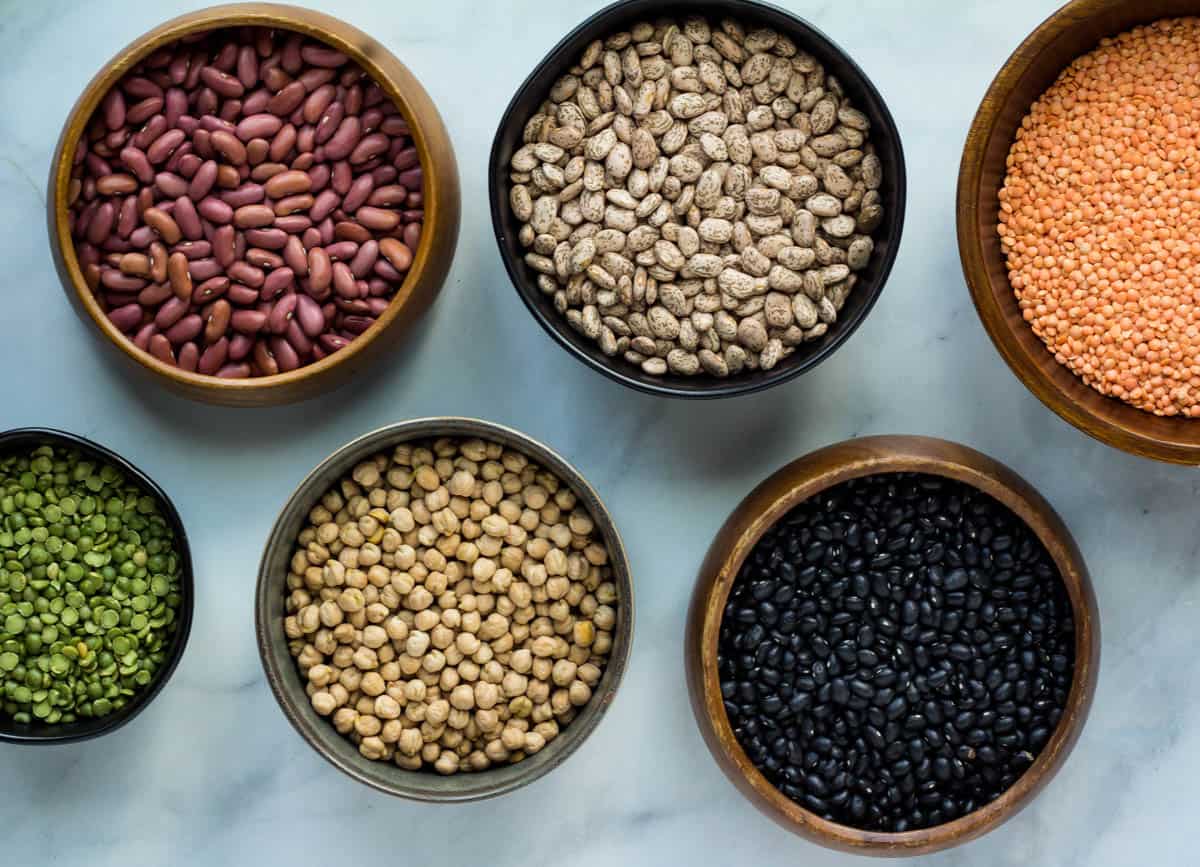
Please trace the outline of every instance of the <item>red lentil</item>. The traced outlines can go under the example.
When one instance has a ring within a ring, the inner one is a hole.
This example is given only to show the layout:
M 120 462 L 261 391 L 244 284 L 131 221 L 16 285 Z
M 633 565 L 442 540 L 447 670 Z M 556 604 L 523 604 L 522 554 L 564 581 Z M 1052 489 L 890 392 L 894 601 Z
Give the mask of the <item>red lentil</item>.
M 1022 122 L 1007 161 L 1007 175 L 1000 193 L 999 231 L 1012 284 L 1024 317 L 1058 360 L 1096 390 L 1159 416 L 1200 416 L 1200 18 L 1164 19 L 1102 41 L 1095 50 L 1076 59 L 1035 103 Z

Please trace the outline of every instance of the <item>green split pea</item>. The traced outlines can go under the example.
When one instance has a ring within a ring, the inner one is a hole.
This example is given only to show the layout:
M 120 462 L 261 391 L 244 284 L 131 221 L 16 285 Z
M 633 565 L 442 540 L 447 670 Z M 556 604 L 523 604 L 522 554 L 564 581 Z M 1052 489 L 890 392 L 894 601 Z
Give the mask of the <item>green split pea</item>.
M 179 613 L 181 564 L 172 530 L 157 504 L 114 466 L 97 461 L 76 449 L 47 446 L 0 456 L 0 714 L 17 722 L 62 723 L 103 716 L 122 708 L 139 690 L 149 684 L 165 660 Z

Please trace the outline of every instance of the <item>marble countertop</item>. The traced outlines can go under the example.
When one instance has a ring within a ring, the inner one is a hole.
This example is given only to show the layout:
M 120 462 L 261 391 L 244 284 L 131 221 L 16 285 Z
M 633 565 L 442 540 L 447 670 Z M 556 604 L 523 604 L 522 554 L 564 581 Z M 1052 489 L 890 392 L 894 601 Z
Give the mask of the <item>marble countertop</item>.
M 1185 836 L 1200 789 L 1200 669 L 1195 662 L 1198 473 L 1123 455 L 1086 437 L 1050 413 L 1009 372 L 979 326 L 958 266 L 953 207 L 957 167 L 967 127 L 991 77 L 1018 42 L 1057 6 L 1056 0 L 812 0 L 780 0 L 832 36 L 860 62 L 889 103 L 903 133 L 909 173 L 908 225 L 893 275 L 873 313 L 845 347 L 816 371 L 767 393 L 723 402 L 671 402 L 634 393 L 589 370 L 551 343 L 514 294 L 495 250 L 486 209 L 486 157 L 500 112 L 535 60 L 604 0 L 439 0 L 435 3 L 343 0 L 318 4 L 372 34 L 410 66 L 438 103 L 457 149 L 465 196 L 461 240 L 447 286 L 419 336 L 356 383 L 315 402 L 264 411 L 197 406 L 120 375 L 69 308 L 50 262 L 44 219 L 44 179 L 60 127 L 83 84 L 119 47 L 171 15 L 204 5 L 200 0 L 43 0 L 6 6 L 0 28 L 0 258 L 6 267 L 0 347 L 0 428 L 39 425 L 69 429 L 114 447 L 148 472 L 172 495 L 193 538 L 198 594 L 190 646 L 170 685 L 135 723 L 99 742 L 50 748 L 0 747 L 0 823 L 5 865 L 169 865 L 342 863 L 648 865 L 840 865 L 858 860 L 805 843 L 765 819 L 734 790 L 710 759 L 692 719 L 682 672 L 682 632 L 692 581 L 710 538 L 739 498 L 776 467 L 823 444 L 866 433 L 920 433 L 958 440 L 991 454 L 1036 483 L 1072 528 L 1092 570 L 1103 621 L 1103 666 L 1091 719 L 1065 769 L 1030 809 L 984 839 L 926 862 L 967 867 L 1196 863 Z M 617 518 L 633 563 L 639 611 L 635 646 L 623 689 L 603 724 L 569 762 L 536 784 L 495 801 L 448 807 L 413 804 L 376 793 L 343 776 L 311 751 L 288 725 L 265 684 L 254 643 L 251 608 L 255 573 L 264 538 L 283 500 L 307 471 L 341 443 L 387 422 L 432 414 L 476 415 L 519 427 L 565 454 L 591 480 Z

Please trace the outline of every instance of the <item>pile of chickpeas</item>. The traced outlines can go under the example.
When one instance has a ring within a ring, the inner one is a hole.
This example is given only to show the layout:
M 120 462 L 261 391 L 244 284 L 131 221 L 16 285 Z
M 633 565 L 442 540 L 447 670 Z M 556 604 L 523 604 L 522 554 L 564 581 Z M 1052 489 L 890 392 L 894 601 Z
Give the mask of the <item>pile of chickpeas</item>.
M 443 439 L 405 443 L 361 463 L 311 510 L 290 563 L 285 631 L 314 709 L 357 745 L 362 756 L 413 770 L 431 767 L 444 775 L 518 762 L 546 747 L 590 700 L 612 646 L 618 600 L 607 551 L 590 515 L 558 477 L 511 448 L 480 439 Z

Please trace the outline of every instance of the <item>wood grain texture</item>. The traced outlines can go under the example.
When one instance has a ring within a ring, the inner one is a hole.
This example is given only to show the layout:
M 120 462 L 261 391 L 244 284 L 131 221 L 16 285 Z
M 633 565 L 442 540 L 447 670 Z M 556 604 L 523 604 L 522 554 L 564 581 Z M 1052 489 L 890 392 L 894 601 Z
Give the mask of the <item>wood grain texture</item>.
M 1072 60 L 1094 48 L 1102 38 L 1166 17 L 1200 14 L 1200 0 L 1073 0 L 1049 17 L 1015 51 L 996 76 L 982 102 L 967 137 L 960 169 L 957 196 L 957 233 L 964 274 L 982 323 L 1005 361 L 1026 386 L 1053 411 L 1083 432 L 1119 449 L 1153 459 L 1184 464 L 1200 464 L 1200 420 L 1158 417 L 1097 392 L 1059 363 L 1023 319 L 1009 280 L 998 233 L 998 192 L 1005 176 L 1005 161 L 1020 122 L 1034 102 Z
M 905 856 L 930 853 L 969 841 L 995 828 L 1029 803 L 1056 773 L 1074 745 L 1085 722 L 1095 690 L 1100 652 L 1099 620 L 1094 593 L 1084 560 L 1069 532 L 1055 511 L 1029 484 L 1005 466 L 965 446 L 941 440 L 906 436 L 878 436 L 846 441 L 812 453 L 780 469 L 751 492 L 726 521 L 708 551 L 694 589 L 686 629 L 685 662 L 691 705 L 707 746 L 726 775 L 761 811 L 791 831 L 825 846 L 864 855 Z M 763 533 L 795 506 L 830 487 L 849 479 L 880 473 L 905 471 L 931 473 L 970 484 L 1003 503 L 1034 530 L 1060 570 L 1073 610 L 1076 627 L 1076 668 L 1062 721 L 1031 767 L 1000 798 L 953 822 L 927 829 L 898 833 L 869 832 L 825 820 L 785 797 L 756 769 L 735 738 L 723 706 L 717 668 L 718 637 L 725 604 L 741 566 Z
M 446 278 L 457 243 L 461 207 L 457 164 L 448 134 L 433 101 L 412 73 L 377 41 L 344 22 L 315 11 L 267 3 L 246 3 L 213 7 L 176 18 L 144 34 L 120 52 L 88 83 L 65 123 L 51 165 L 47 199 L 51 251 L 64 289 L 81 319 L 97 328 L 103 341 L 118 350 L 128 368 L 166 386 L 182 396 L 209 403 L 243 406 L 275 405 L 309 398 L 339 385 L 401 342 L 403 335 L 434 301 Z M 68 226 L 68 190 L 73 153 L 92 115 L 108 90 L 148 54 L 189 34 L 244 24 L 299 32 L 322 41 L 345 53 L 383 87 L 408 121 L 424 172 L 425 216 L 421 240 L 403 285 L 375 324 L 345 348 L 316 363 L 270 377 L 229 380 L 182 371 L 139 350 L 107 318 L 83 279 Z

